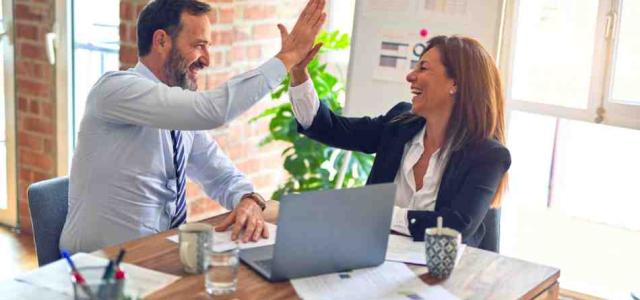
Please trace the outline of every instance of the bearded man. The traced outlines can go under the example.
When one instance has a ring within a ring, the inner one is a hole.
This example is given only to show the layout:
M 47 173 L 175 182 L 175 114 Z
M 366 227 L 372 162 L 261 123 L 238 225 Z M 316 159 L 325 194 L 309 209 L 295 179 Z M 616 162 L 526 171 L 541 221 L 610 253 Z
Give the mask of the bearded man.
M 280 53 L 257 68 L 237 76 L 211 91 L 197 91 L 197 73 L 210 64 L 211 24 L 208 15 L 211 9 L 208 4 L 193 0 L 156 0 L 148 3 L 139 15 L 137 26 L 139 63 L 129 70 L 105 73 L 93 86 L 88 96 L 71 168 L 67 217 L 60 240 L 60 246 L 73 252 L 87 252 L 170 229 L 185 223 L 187 215 L 185 188 L 187 176 L 200 184 L 208 195 L 232 211 L 218 230 L 233 226 L 232 238 L 236 240 L 243 229 L 243 242 L 269 237 L 263 214 L 265 203 L 261 196 L 254 192 L 252 184 L 232 163 L 205 131 L 221 126 L 245 111 L 279 85 L 292 67 L 317 50 L 314 40 L 326 17 L 323 11 L 326 0 L 309 0 L 290 34 L 283 25 L 278 25 L 282 37 Z

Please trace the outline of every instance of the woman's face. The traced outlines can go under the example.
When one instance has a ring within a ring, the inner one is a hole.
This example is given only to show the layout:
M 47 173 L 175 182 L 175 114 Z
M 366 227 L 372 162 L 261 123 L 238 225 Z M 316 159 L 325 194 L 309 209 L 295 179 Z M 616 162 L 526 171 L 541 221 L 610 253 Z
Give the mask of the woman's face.
M 443 111 L 445 109 L 450 109 L 453 105 L 453 101 L 456 88 L 454 80 L 448 77 L 444 66 L 441 60 L 440 51 L 434 47 L 429 50 L 423 55 L 414 69 L 407 75 L 406 79 L 411 85 L 411 91 L 414 96 L 412 99 L 413 108 L 413 112 L 424 117 L 430 113 Z

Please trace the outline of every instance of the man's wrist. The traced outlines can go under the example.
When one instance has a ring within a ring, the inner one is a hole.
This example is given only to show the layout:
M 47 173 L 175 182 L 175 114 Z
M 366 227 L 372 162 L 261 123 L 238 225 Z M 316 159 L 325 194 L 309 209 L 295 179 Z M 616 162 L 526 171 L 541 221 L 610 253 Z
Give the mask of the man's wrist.
M 295 59 L 288 54 L 287 53 L 279 52 L 275 57 L 281 60 L 285 67 L 288 73 L 291 70 L 296 63 Z
M 251 193 L 244 194 L 241 198 L 241 201 L 245 199 L 248 199 L 252 201 L 256 204 L 264 211 L 266 207 L 266 202 L 263 197 L 259 194 L 255 192 L 251 192 Z

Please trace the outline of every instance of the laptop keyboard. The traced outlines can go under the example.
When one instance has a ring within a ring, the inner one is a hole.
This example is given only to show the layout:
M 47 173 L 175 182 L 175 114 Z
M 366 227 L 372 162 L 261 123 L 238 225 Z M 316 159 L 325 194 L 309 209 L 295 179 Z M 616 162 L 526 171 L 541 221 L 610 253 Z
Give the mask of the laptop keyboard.
M 271 274 L 271 270 L 272 264 L 273 259 L 266 259 L 264 260 L 256 260 L 255 263 L 262 268 L 269 274 Z

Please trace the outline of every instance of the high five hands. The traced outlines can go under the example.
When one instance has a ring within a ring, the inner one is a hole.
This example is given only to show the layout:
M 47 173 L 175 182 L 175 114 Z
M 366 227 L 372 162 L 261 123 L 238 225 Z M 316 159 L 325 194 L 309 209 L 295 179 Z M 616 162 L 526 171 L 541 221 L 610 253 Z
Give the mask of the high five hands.
M 321 45 L 314 45 L 314 41 L 326 18 L 326 13 L 323 12 L 326 2 L 325 0 L 310 0 L 305 7 L 302 12 L 290 33 L 283 24 L 278 24 L 281 36 L 281 51 L 275 56 L 283 62 L 288 72 L 295 66 L 299 64 L 312 53 L 311 58 L 313 57 Z

